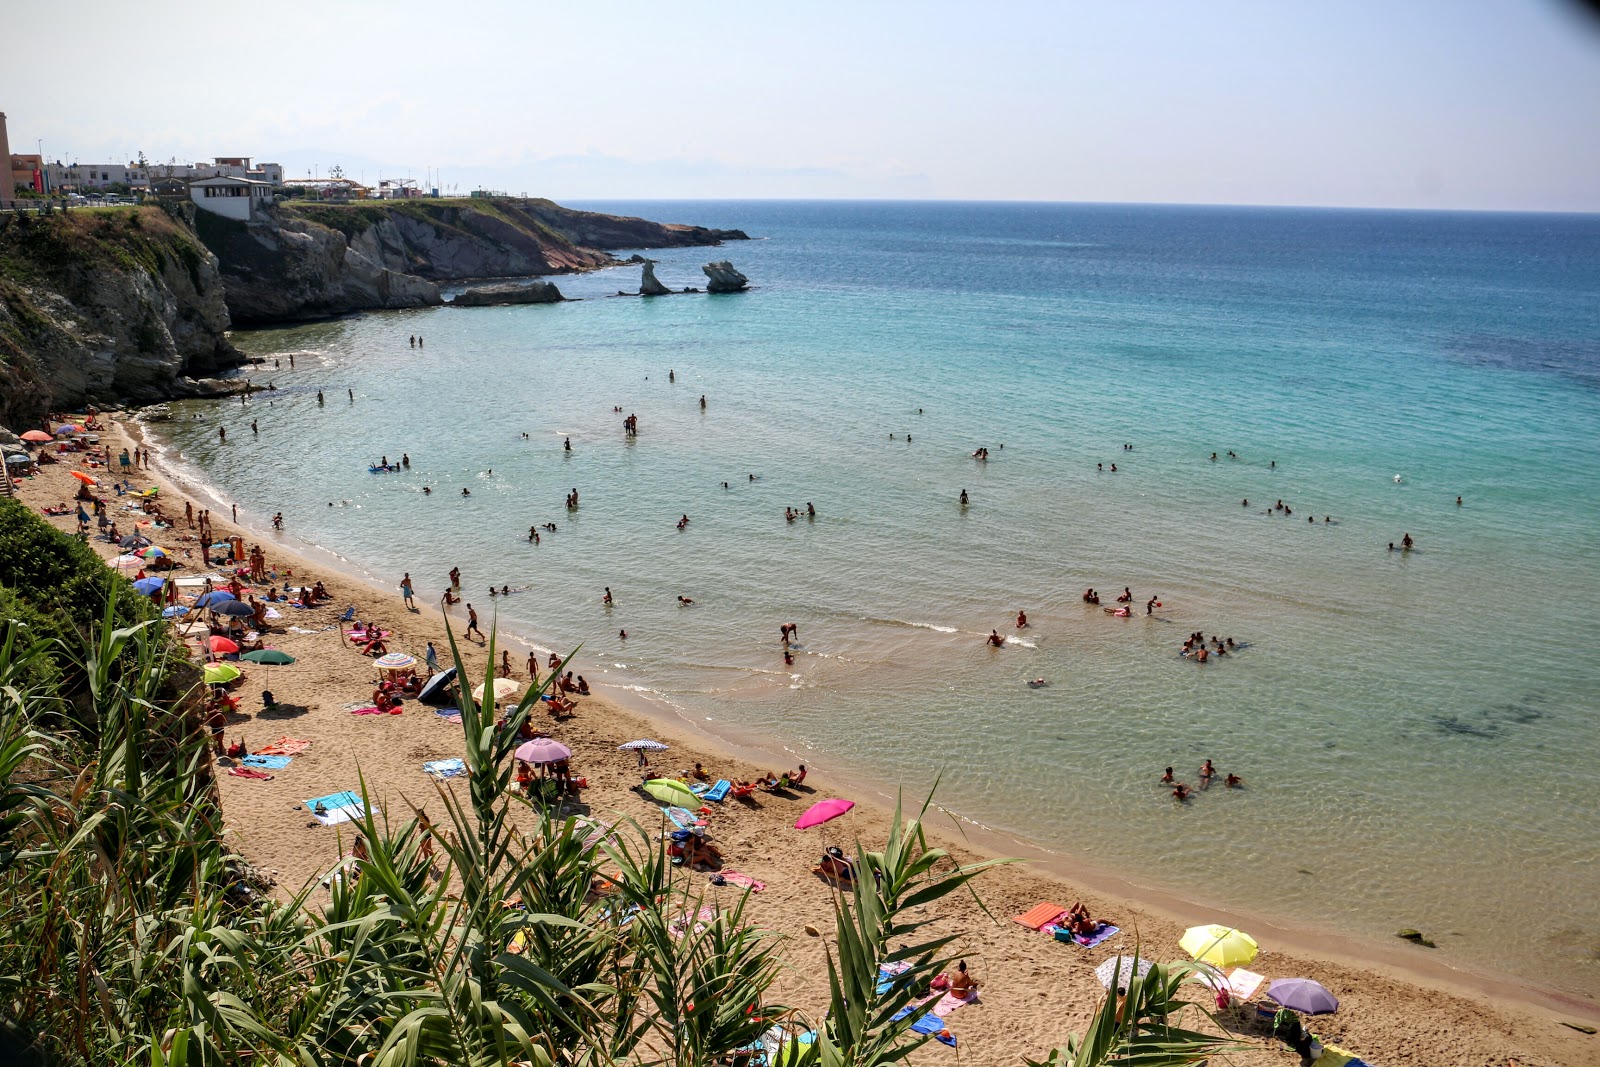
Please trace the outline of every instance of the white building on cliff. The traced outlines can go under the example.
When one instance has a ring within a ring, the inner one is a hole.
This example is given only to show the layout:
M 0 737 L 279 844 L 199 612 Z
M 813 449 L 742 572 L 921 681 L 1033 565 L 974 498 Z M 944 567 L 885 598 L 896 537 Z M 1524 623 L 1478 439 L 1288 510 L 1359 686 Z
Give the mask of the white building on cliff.
M 272 185 L 268 182 L 228 176 L 195 179 L 188 183 L 189 197 L 200 209 L 240 221 L 250 221 L 272 197 Z

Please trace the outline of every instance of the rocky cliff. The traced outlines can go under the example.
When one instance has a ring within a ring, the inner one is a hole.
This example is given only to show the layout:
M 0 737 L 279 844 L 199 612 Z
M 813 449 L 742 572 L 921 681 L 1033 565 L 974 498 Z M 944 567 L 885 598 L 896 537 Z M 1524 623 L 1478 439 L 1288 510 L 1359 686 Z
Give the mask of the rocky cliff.
M 237 366 L 242 357 L 224 337 L 230 323 L 217 261 L 182 221 L 155 207 L 0 217 L 0 423 L 27 426 L 50 409 L 74 407 L 89 401 L 151 400 L 200 391 L 194 377 Z

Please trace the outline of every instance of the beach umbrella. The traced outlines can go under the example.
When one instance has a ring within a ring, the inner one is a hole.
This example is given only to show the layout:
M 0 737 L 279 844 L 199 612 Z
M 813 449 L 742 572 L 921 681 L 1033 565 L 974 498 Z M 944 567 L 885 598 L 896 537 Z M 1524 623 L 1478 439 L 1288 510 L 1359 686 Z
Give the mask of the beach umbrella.
M 163 609 L 162 614 L 164 618 L 172 618 L 186 614 L 190 609 L 187 607 L 179 605 L 173 605 Z
M 131 534 L 122 538 L 119 542 L 119 547 L 126 549 L 142 548 L 152 543 L 150 539 L 140 534 Z
M 231 600 L 210 605 L 210 609 L 217 614 L 233 617 L 248 617 L 254 615 L 254 609 L 248 604 L 235 600 Z
M 554 763 L 570 758 L 573 754 L 570 748 L 551 738 L 537 738 L 521 745 L 514 751 L 514 757 L 518 760 L 535 765 Z
M 376 667 L 380 670 L 404 670 L 414 667 L 418 661 L 413 656 L 400 652 L 394 652 L 380 657 L 374 661 Z
M 133 587 L 140 593 L 147 596 L 151 595 L 161 590 L 165 584 L 166 579 L 161 577 L 148 577 L 134 582 Z
M 456 678 L 457 668 L 451 667 L 432 676 L 419 692 L 417 699 L 421 702 L 428 705 L 448 703 L 448 698 L 442 698 L 450 683 Z
M 241 660 L 266 665 L 288 665 L 296 662 L 296 658 L 285 652 L 274 649 L 263 649 L 245 653 L 241 656 Z
M 76 471 L 70 472 L 71 476 L 88 486 L 97 488 L 98 484 L 94 478 L 82 472 Z
M 1149 961 L 1133 957 L 1120 955 L 1105 961 L 1096 968 L 1095 975 L 1102 985 L 1109 990 L 1115 985 L 1119 990 L 1125 990 L 1135 976 L 1142 977 L 1149 973 L 1152 965 Z
M 644 783 L 643 788 L 645 792 L 656 799 L 668 804 L 693 809 L 701 804 L 700 799 L 686 786 L 676 780 L 668 779 L 653 779 Z
M 212 636 L 209 640 L 209 646 L 213 654 L 230 654 L 239 652 L 239 644 L 223 636 Z
M 7 465 L 16 466 L 31 464 L 34 460 L 31 456 L 20 454 L 6 456 L 5 462 Z
M 1179 942 L 1180 947 L 1195 959 L 1222 968 L 1247 965 L 1254 960 L 1259 950 L 1257 942 L 1249 935 L 1235 928 L 1213 924 L 1187 929 Z
M 63 423 L 55 428 L 55 435 L 69 435 L 79 432 L 79 427 L 74 424 Z
M 195 602 L 195 607 L 211 607 L 229 601 L 236 601 L 237 597 L 231 592 L 224 590 L 213 590 L 198 597 Z
M 815 803 L 795 821 L 795 828 L 802 830 L 825 823 L 842 815 L 855 806 L 853 801 L 840 798 L 830 798 Z
M 1338 1010 L 1339 1000 L 1319 983 L 1307 978 L 1287 978 L 1274 980 L 1269 986 L 1265 995 L 1283 1007 L 1306 1014 L 1328 1014 Z
M 641 739 L 628 742 L 618 746 L 618 751 L 665 751 L 670 747 L 663 743 L 647 739 Z
M 502 700 L 516 693 L 520 687 L 520 683 L 513 679 L 505 678 L 500 678 L 493 681 L 492 689 L 495 702 Z M 479 685 L 473 692 L 473 698 L 481 703 L 484 698 L 486 685 Z
M 222 684 L 235 680 L 241 676 L 241 671 L 237 667 L 230 664 L 211 662 L 203 666 L 203 679 L 206 684 Z
M 21 440 L 33 443 L 45 443 L 53 440 L 52 435 L 40 430 L 31 430 L 21 435 Z
M 167 555 L 164 549 L 150 543 L 133 554 L 143 559 L 152 559 L 165 557 Z

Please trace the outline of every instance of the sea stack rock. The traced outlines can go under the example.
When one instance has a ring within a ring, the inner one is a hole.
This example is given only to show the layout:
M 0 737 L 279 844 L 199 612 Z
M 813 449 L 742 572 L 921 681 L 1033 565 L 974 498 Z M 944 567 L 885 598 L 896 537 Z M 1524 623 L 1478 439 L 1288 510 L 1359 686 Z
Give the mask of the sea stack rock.
M 558 303 L 565 299 L 554 284 L 549 282 L 535 282 L 531 284 L 512 283 L 467 289 L 450 301 L 450 305 L 467 307 L 524 304 Z
M 721 261 L 705 264 L 702 269 L 709 279 L 707 293 L 729 293 L 746 291 L 749 284 L 747 277 L 733 267 L 730 261 Z
M 642 274 L 640 286 L 640 295 L 648 297 L 655 296 L 670 295 L 672 291 L 659 282 L 655 275 L 654 270 L 655 261 L 648 259 L 641 258 L 642 268 Z

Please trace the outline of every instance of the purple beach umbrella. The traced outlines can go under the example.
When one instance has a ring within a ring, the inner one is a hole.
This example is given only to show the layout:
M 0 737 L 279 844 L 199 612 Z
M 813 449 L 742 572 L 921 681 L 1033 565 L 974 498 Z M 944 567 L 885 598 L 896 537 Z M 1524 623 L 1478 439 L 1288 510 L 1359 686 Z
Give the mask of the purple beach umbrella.
M 1266 996 L 1283 1007 L 1306 1014 L 1326 1014 L 1336 1012 L 1340 1003 L 1322 984 L 1307 978 L 1288 978 L 1275 980 L 1270 984 Z

